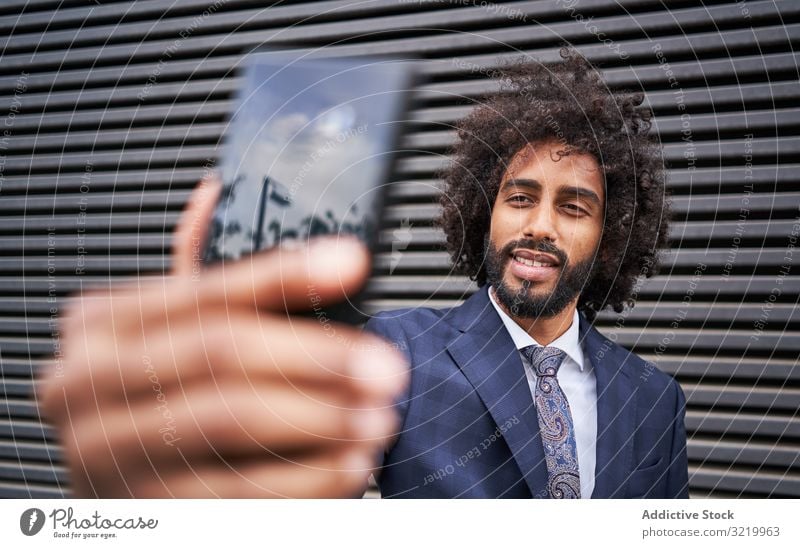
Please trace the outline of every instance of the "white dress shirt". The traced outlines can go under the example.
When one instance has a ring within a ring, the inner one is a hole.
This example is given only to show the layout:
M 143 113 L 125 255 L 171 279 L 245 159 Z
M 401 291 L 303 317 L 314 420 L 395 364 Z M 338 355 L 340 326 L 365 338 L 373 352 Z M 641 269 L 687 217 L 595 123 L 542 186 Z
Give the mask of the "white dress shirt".
M 557 379 L 569 403 L 573 421 L 578 457 L 581 491 L 581 498 L 590 498 L 595 484 L 597 421 L 597 402 L 595 374 L 590 361 L 585 355 L 579 340 L 579 314 L 576 308 L 570 327 L 563 334 L 548 345 L 564 351 L 566 355 L 558 372 Z M 490 287 L 489 292 L 490 301 L 497 311 L 518 350 L 531 345 L 542 346 L 534 339 L 501 308 L 495 300 L 493 294 L 494 289 Z M 520 352 L 531 393 L 533 398 L 536 381 L 536 373 Z

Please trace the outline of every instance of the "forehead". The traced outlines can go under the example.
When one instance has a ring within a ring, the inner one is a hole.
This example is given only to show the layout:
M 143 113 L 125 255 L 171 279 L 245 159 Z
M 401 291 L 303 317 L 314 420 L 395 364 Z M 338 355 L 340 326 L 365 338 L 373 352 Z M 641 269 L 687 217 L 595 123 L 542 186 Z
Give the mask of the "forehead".
M 567 183 L 588 188 L 595 191 L 600 197 L 604 196 L 604 181 L 602 168 L 591 154 L 567 150 L 563 144 L 557 142 L 530 143 L 515 154 L 511 160 L 501 180 L 501 189 L 503 183 L 512 178 L 529 178 L 538 180 L 545 187 L 552 185 L 556 186 Z M 566 155 L 558 156 L 565 151 L 570 152 Z

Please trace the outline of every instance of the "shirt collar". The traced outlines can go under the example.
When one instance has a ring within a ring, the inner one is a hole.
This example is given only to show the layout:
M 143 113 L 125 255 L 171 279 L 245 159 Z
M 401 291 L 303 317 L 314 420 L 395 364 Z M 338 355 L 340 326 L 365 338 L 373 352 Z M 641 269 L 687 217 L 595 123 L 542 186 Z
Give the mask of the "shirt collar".
M 549 344 L 548 346 L 556 347 L 565 352 L 579 367 L 582 372 L 584 369 L 584 358 L 582 350 L 579 343 L 579 314 L 576 307 L 574 311 L 572 323 L 568 329 L 560 336 Z M 506 313 L 495 300 L 493 294 L 494 289 L 490 286 L 488 292 L 490 301 L 496 310 L 518 350 L 531 345 L 542 346 Z

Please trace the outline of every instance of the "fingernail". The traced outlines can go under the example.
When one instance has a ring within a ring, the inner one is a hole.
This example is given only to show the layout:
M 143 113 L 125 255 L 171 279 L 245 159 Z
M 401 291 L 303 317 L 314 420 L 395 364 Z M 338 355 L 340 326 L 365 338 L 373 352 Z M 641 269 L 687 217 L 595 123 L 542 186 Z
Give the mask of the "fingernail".
M 354 237 L 350 236 L 327 236 L 316 237 L 309 241 L 305 252 L 306 270 L 308 277 L 315 284 L 319 284 L 320 291 L 325 293 L 331 303 L 342 299 L 342 294 L 351 294 L 365 284 L 368 273 L 369 255 L 364 244 Z
M 356 255 L 365 253 L 365 245 L 358 238 L 348 235 L 337 235 L 331 236 L 316 237 L 308 240 L 308 250 L 315 255 L 320 254 L 332 261 L 340 263 L 351 261 Z

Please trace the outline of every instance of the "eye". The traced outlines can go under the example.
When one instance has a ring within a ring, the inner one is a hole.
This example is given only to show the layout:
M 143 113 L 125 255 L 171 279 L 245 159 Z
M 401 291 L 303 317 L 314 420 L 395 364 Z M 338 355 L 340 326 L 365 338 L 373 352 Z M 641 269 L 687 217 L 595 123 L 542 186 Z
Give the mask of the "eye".
M 575 212 L 583 215 L 584 214 L 589 214 L 585 210 L 576 205 L 577 204 L 567 203 L 569 204 L 564 204 L 564 207 L 568 208 Z
M 529 203 L 532 201 L 527 196 L 523 195 L 514 195 L 509 198 L 508 201 L 515 204 L 520 204 Z

